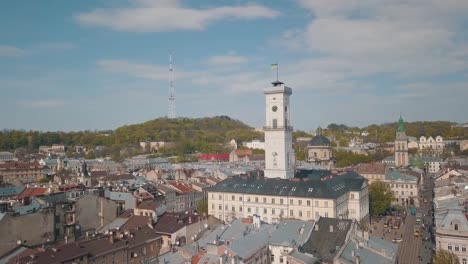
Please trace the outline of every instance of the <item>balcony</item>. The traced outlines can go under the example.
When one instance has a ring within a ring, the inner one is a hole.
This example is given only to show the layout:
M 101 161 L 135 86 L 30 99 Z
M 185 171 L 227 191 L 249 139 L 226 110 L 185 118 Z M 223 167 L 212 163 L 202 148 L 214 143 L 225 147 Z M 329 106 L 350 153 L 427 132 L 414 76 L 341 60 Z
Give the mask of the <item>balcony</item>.
M 293 131 L 293 127 L 291 126 L 273 126 L 275 127 L 269 126 L 264 126 L 263 129 L 265 131 Z

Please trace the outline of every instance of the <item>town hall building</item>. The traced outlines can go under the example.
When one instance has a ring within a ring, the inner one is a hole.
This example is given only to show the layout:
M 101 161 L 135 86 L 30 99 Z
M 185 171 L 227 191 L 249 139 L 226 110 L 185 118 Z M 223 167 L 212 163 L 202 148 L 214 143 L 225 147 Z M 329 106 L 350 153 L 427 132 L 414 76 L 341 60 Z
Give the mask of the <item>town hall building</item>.
M 283 219 L 317 220 L 321 217 L 362 220 L 369 215 L 369 205 L 368 180 L 354 172 L 350 172 L 339 174 L 333 174 L 329 171 L 323 174 L 305 170 L 295 171 L 295 157 L 292 145 L 292 127 L 290 121 L 290 96 L 293 90 L 276 80 L 271 86 L 264 91 L 266 98 L 265 145 L 265 166 L 264 175 L 252 176 L 236 176 L 228 178 L 211 188 L 207 190 L 208 204 L 208 214 L 225 221 L 229 221 L 236 218 L 259 216 L 264 222 L 275 223 Z

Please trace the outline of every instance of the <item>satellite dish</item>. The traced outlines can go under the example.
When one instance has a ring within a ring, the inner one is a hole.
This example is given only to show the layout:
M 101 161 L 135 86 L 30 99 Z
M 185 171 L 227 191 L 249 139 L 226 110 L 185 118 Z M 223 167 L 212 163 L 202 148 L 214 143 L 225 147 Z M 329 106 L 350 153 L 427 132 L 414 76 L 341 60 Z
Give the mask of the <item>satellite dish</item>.
M 79 225 L 75 225 L 75 229 L 78 230 L 80 229 L 80 226 Z
M 17 240 L 16 244 L 17 242 L 17 245 L 21 245 L 22 243 L 22 241 L 21 240 Z
M 204 228 L 208 228 L 208 224 L 206 222 L 204 225 Z

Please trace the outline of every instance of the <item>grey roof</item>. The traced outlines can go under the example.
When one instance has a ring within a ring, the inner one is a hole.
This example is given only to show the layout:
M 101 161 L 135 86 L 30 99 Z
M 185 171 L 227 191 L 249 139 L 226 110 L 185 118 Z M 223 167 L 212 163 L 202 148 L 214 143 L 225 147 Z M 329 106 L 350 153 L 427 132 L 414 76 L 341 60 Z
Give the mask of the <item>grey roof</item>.
M 398 247 L 398 245 L 374 236 L 370 236 L 366 246 L 358 247 L 358 241 L 350 240 L 340 256 L 341 259 L 344 259 L 354 263 L 355 259 L 353 255 L 353 251 L 360 259 L 360 263 L 365 264 L 392 264 L 396 262 L 396 258 Z
M 4 197 L 13 196 L 18 194 L 22 192 L 25 188 L 24 186 L 16 186 L 12 187 L 4 187 L 0 188 L 0 197 Z
M 278 245 L 294 247 L 296 246 L 300 246 L 306 243 L 310 236 L 313 228 L 313 223 L 309 221 L 295 220 L 284 220 L 277 224 L 277 229 L 275 229 L 271 235 L 270 241 L 270 245 Z
M 388 172 L 385 176 L 385 180 L 392 181 L 415 181 L 415 183 L 418 179 L 414 176 L 406 174 L 401 173 L 397 171 L 390 171 L 392 172 Z
M 330 140 L 326 137 L 322 135 L 316 135 L 310 140 L 309 145 L 310 146 L 330 146 Z
M 329 218 L 321 217 L 317 223 L 307 243 L 300 247 L 301 252 L 305 252 L 314 255 L 315 257 L 319 257 L 322 261 L 328 262 L 332 262 L 333 258 L 337 254 L 339 250 L 345 243 L 346 238 L 349 231 L 351 227 L 352 220 Z M 333 227 L 333 231 L 329 230 L 331 225 Z
M 186 261 L 181 253 L 181 252 L 178 251 L 173 253 L 171 252 L 170 252 L 163 254 L 158 257 L 158 262 L 154 262 L 154 263 L 165 264 L 181 264 L 190 263 L 190 261 Z
M 350 191 L 360 191 L 367 180 L 361 176 L 354 172 L 347 172 L 346 174 L 333 176 L 331 179 L 323 180 L 315 178 L 316 179 L 302 179 L 296 178 L 291 180 L 287 179 L 278 179 L 237 176 L 229 178 L 209 189 L 207 191 L 220 192 L 231 192 L 280 196 L 306 197 L 323 198 L 336 198 Z
M 249 234 L 236 240 L 230 244 L 229 249 L 234 252 L 243 259 L 247 259 L 255 253 L 260 249 L 268 245 L 269 234 L 266 232 L 259 232 L 255 233 Z
M 115 218 L 114 220 L 107 225 L 98 230 L 98 232 L 103 233 L 103 232 L 112 230 L 116 229 L 120 229 L 130 218 Z
M 37 199 L 39 203 L 44 204 L 57 204 L 68 203 L 68 199 L 66 194 L 65 192 L 61 192 L 59 193 L 52 193 L 54 194 L 36 196 L 36 200 Z
M 310 254 L 306 253 L 302 253 L 296 250 L 294 250 L 288 254 L 290 256 L 296 259 L 303 261 L 303 263 L 318 264 L 320 264 L 321 263 L 318 258 L 317 258 Z
M 25 206 L 18 206 L 16 203 L 13 207 L 13 210 L 21 215 L 32 213 L 33 213 L 41 209 L 41 207 L 37 200 L 35 199 L 36 198 L 32 199 L 30 204 Z

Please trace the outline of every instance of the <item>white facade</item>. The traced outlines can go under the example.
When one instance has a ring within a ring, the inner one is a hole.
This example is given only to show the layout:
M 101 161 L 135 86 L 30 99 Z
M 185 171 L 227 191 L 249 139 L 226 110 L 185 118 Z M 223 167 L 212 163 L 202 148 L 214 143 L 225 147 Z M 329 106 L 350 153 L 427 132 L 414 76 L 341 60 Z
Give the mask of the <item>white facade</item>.
M 250 142 L 244 142 L 243 145 L 244 146 L 251 149 L 260 149 L 265 150 L 265 142 L 263 142 L 259 140 L 253 140 Z
M 369 214 L 369 197 L 367 184 L 359 191 L 353 191 L 346 193 L 335 199 L 331 199 L 307 197 L 282 196 L 255 194 L 248 194 L 233 192 L 208 192 L 208 214 L 216 217 L 221 220 L 230 221 L 234 218 L 243 218 L 252 217 L 256 215 L 260 216 L 261 220 L 268 223 L 276 223 L 285 218 L 304 220 L 318 220 L 319 217 L 324 217 L 361 220 Z
M 441 136 L 437 136 L 434 138 L 430 136 L 426 138 L 425 136 L 421 136 L 419 142 L 419 150 L 422 151 L 427 151 L 432 152 L 435 154 L 439 154 L 443 152 L 444 146 L 444 141 L 442 137 Z
M 264 129 L 265 133 L 265 177 L 270 178 L 294 178 L 294 152 L 292 146 L 292 128 L 290 122 L 290 116 L 289 97 L 292 93 L 292 89 L 283 85 L 281 82 L 274 82 L 272 87 L 269 88 L 264 91 L 266 98 L 266 121 Z

